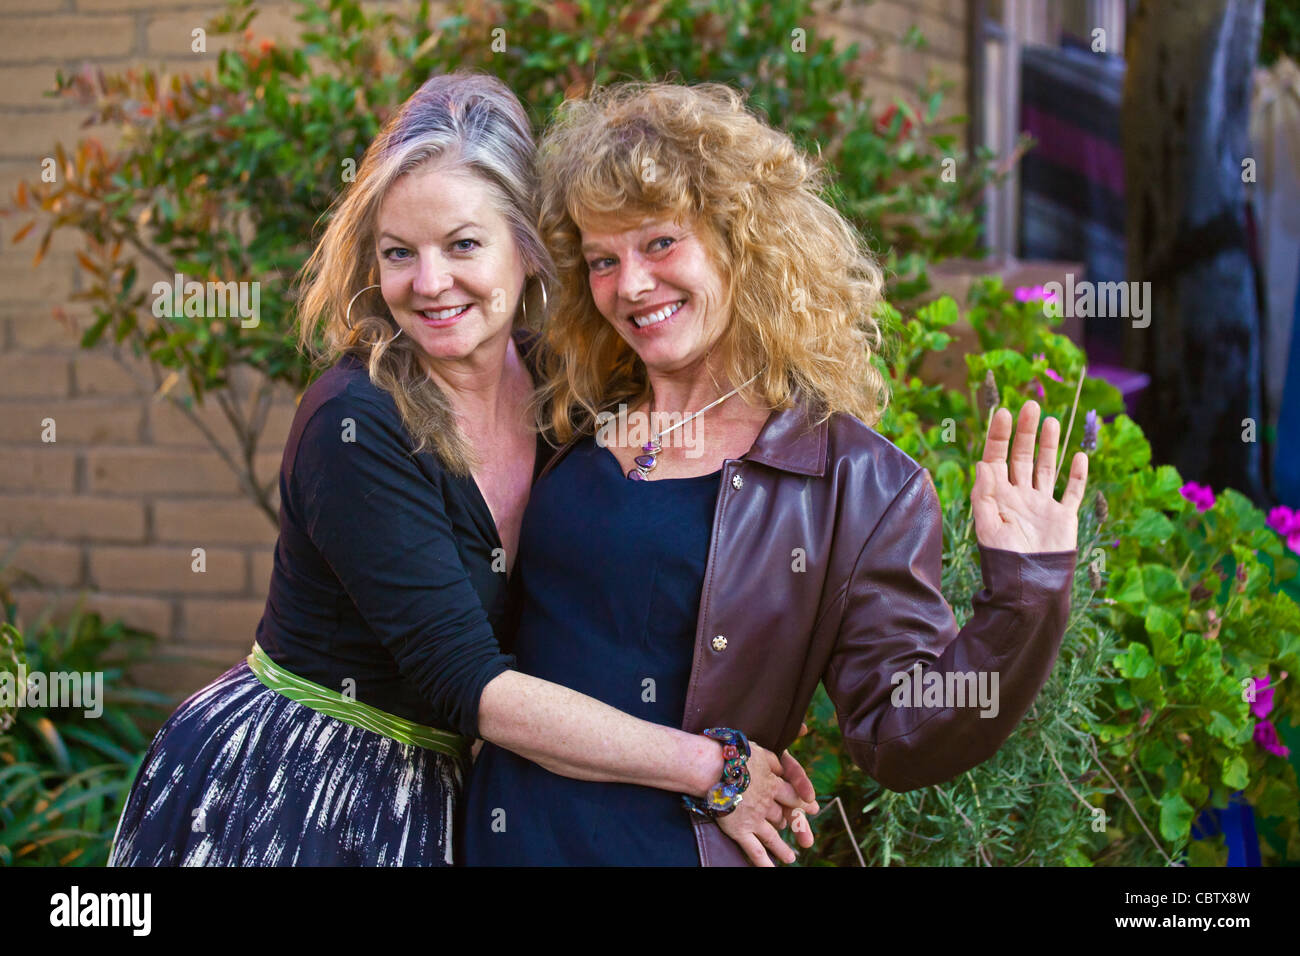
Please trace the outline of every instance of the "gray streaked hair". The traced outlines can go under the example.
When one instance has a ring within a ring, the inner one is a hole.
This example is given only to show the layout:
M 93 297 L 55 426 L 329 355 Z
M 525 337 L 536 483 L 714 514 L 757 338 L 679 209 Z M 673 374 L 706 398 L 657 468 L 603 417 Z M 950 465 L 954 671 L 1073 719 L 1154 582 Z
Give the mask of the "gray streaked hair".
M 506 220 L 528 275 L 538 280 L 524 282 L 525 313 L 534 327 L 540 324 L 545 297 L 541 286 L 553 284 L 556 270 L 538 231 L 538 198 L 534 141 L 528 116 L 517 98 L 501 80 L 485 74 L 455 72 L 431 77 L 389 118 L 362 158 L 356 178 L 337 199 L 323 236 L 299 274 L 302 291 L 298 301 L 299 346 L 321 364 L 331 364 L 344 354 L 353 354 L 367 363 L 371 380 L 392 395 L 419 452 L 430 446 L 449 470 L 464 476 L 475 462 L 470 445 L 456 425 L 449 401 L 421 364 L 419 346 L 406 335 L 393 340 L 398 328 L 378 289 L 368 291 L 354 304 L 351 328 L 344 322 L 348 303 L 362 288 L 377 283 L 379 268 L 374 241 L 379 210 L 386 193 L 398 179 L 432 162 L 476 174 L 486 182 L 500 212 Z

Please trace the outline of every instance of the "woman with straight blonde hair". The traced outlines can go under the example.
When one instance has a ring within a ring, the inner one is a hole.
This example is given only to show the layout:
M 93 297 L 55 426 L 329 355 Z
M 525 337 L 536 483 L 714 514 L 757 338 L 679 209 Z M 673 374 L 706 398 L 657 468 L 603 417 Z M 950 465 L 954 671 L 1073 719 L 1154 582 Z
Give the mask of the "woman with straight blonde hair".
M 514 566 L 523 507 L 548 451 L 527 414 L 535 385 L 527 323 L 539 324 L 554 269 L 538 234 L 533 143 L 526 114 L 505 85 L 485 75 L 431 77 L 392 117 L 367 152 L 304 270 L 299 312 L 302 345 L 329 367 L 302 396 L 284 452 L 280 483 L 280 528 L 266 609 L 250 656 L 184 702 L 155 736 L 137 776 L 114 841 L 112 865 L 436 865 L 457 862 L 454 827 L 472 739 L 482 737 L 564 776 L 661 790 L 672 800 L 735 799 L 725 788 L 743 775 L 748 799 L 728 822 L 729 834 L 792 860 L 776 829 L 793 810 L 816 810 L 811 787 L 796 763 L 758 747 L 741 755 L 730 741 L 627 715 L 603 702 L 513 669 L 494 636 L 507 617 L 507 575 Z M 502 814 L 501 830 L 517 826 Z

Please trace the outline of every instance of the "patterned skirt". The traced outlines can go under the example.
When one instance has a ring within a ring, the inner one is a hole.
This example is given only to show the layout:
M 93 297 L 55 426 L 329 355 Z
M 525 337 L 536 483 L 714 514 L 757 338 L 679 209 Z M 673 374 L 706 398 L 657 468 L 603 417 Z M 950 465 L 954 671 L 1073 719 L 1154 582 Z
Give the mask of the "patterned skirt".
M 462 764 L 454 757 L 338 718 L 271 688 L 245 660 L 187 699 L 156 734 L 136 777 L 116 833 L 109 860 L 109 866 L 431 866 L 453 864 L 453 819 L 463 786 Z

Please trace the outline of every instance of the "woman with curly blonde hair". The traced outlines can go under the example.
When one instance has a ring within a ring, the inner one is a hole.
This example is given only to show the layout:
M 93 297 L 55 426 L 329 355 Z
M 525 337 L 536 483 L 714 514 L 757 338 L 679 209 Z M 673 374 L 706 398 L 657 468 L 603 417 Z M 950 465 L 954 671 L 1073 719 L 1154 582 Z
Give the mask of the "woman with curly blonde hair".
M 741 94 L 722 85 L 622 84 L 565 104 L 540 144 L 541 232 L 558 270 L 559 294 L 545 331 L 538 413 L 563 444 L 535 483 L 520 534 L 521 613 L 514 648 L 521 670 L 589 694 L 631 714 L 723 739 L 738 754 L 752 741 L 779 752 L 795 738 L 818 681 L 826 684 L 853 760 L 887 787 L 901 791 L 944 781 L 992 755 L 1023 717 L 1051 670 L 1067 618 L 1087 457 L 1076 454 L 1061 502 L 1053 494 L 1060 422 L 1047 418 L 1035 464 L 1039 406 L 1029 401 L 1020 412 L 1014 447 L 1010 412 L 997 411 L 971 495 L 985 586 L 961 630 L 940 591 L 942 528 L 938 498 L 927 471 L 873 430 L 888 400 L 887 383 L 871 361 L 884 344 L 872 314 L 881 297 L 881 273 L 852 227 L 820 197 L 824 174 L 791 141 L 747 110 Z M 466 862 L 728 864 L 769 862 L 755 835 L 732 844 L 721 833 L 745 780 L 702 803 L 642 787 L 565 779 L 489 743 L 475 766 L 466 801 Z

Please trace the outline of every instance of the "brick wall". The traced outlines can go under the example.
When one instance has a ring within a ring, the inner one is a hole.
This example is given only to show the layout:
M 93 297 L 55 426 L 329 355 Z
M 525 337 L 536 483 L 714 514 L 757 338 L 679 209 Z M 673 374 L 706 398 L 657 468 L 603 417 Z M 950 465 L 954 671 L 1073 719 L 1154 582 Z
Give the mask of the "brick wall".
M 0 559 L 8 555 L 7 579 L 27 623 L 45 610 L 60 615 L 76 603 L 163 636 L 162 655 L 137 673 L 146 684 L 182 694 L 196 689 L 247 653 L 264 605 L 276 532 L 265 516 L 240 492 L 237 480 L 196 427 L 167 403 L 153 400 L 154 381 L 146 365 L 109 347 L 80 351 L 76 331 L 89 313 L 67 299 L 77 288 L 75 236 L 57 234 L 42 264 L 32 268 L 33 240 L 14 245 L 8 239 L 25 219 L 0 218 L 0 432 Z M 112 72 L 137 64 L 186 72 L 214 60 L 222 44 L 210 36 L 206 54 L 191 53 L 191 31 L 221 9 L 220 4 L 167 0 L 4 0 L 0 23 L 0 193 L 7 201 L 19 179 L 35 180 L 54 143 L 74 144 L 85 112 L 44 96 L 58 67 L 71 71 L 87 61 Z M 868 6 L 847 3 L 824 18 L 822 28 L 876 52 L 872 67 L 881 97 L 888 100 L 935 67 L 960 83 L 948 112 L 963 111 L 964 2 L 932 0 L 915 4 L 883 0 Z M 275 475 L 293 411 L 293 395 L 279 392 L 272 410 L 257 462 L 263 480 Z M 259 35 L 289 40 L 298 29 L 286 0 L 263 2 L 254 28 Z M 933 39 L 929 52 L 899 54 L 883 41 L 915 24 Z M 200 416 L 228 446 L 234 436 L 213 403 Z M 206 572 L 192 571 L 192 548 L 206 549 Z M 52 306 L 64 306 L 71 318 L 71 329 L 51 318 Z M 42 420 L 55 420 L 56 442 L 42 442 Z M 255 383 L 243 375 L 238 392 L 246 395 Z M 140 287 L 170 276 L 140 275 Z

